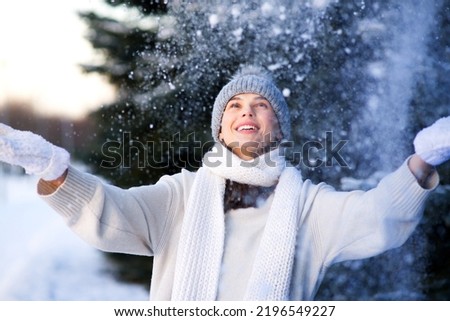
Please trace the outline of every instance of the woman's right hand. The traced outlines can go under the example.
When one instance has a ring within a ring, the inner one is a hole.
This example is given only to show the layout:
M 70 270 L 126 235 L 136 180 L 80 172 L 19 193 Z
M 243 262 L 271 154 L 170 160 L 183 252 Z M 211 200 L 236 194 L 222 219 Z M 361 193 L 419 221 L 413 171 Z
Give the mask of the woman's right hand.
M 4 124 L 0 123 L 0 161 L 13 165 L 17 165 L 23 167 L 27 174 L 31 174 L 36 175 L 46 181 L 51 181 L 56 180 L 64 176 L 70 163 L 70 154 L 64 149 L 54 145 L 47 141 L 42 137 L 29 131 L 20 131 Z

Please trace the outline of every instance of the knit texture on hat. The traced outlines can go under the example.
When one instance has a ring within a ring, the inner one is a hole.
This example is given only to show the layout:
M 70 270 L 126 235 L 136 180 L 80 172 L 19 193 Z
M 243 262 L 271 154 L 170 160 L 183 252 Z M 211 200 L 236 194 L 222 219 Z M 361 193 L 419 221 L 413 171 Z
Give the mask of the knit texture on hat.
M 237 73 L 228 84 L 223 87 L 216 98 L 213 109 L 211 126 L 213 139 L 218 141 L 223 112 L 229 100 L 234 96 L 239 94 L 250 93 L 259 94 L 269 101 L 277 117 L 284 140 L 290 140 L 290 116 L 288 107 L 283 95 L 274 83 L 271 77 L 266 71 L 259 67 L 253 66 L 246 66 Z

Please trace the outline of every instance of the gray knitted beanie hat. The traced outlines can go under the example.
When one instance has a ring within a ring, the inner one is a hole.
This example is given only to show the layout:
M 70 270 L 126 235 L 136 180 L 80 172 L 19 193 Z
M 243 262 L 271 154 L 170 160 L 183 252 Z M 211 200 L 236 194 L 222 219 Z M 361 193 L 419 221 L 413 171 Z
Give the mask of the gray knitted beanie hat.
M 284 140 L 290 140 L 290 116 L 288 107 L 283 95 L 274 83 L 271 76 L 266 71 L 259 67 L 253 66 L 245 66 L 231 79 L 231 81 L 222 88 L 215 101 L 212 113 L 212 119 L 211 126 L 213 139 L 218 142 L 223 112 L 229 100 L 234 96 L 239 94 L 250 93 L 259 94 L 269 101 L 277 117 L 282 135 Z

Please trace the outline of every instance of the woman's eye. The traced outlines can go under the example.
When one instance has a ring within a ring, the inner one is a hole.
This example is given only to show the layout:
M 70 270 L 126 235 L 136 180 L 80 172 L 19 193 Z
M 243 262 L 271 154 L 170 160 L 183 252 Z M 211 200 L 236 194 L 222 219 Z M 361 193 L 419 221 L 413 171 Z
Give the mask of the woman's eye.
M 233 103 L 235 104 L 232 104 L 228 107 L 231 108 L 239 108 L 239 104 Z
M 258 107 L 267 108 L 267 105 L 264 103 L 260 103 L 257 105 Z

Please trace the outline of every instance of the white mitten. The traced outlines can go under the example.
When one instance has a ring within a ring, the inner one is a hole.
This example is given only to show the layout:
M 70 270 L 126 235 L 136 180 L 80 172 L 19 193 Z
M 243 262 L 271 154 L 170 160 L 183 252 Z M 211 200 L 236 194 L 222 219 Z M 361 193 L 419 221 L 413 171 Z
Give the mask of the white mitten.
M 434 166 L 439 165 L 450 159 L 450 116 L 447 116 L 438 120 L 432 125 L 421 130 L 415 137 L 414 142 L 415 152 L 427 163 Z
M 22 131 L 16 130 L 4 124 L 0 123 L 0 161 L 23 167 L 27 174 L 35 174 L 45 180 L 52 180 L 56 179 L 62 175 L 68 167 L 70 162 L 70 154 L 65 150 L 50 143 L 40 136 L 28 131 Z

